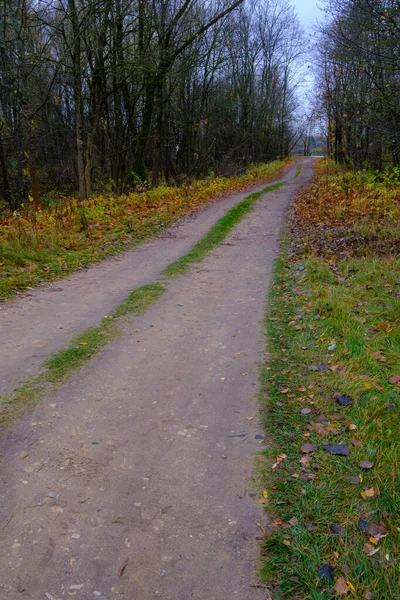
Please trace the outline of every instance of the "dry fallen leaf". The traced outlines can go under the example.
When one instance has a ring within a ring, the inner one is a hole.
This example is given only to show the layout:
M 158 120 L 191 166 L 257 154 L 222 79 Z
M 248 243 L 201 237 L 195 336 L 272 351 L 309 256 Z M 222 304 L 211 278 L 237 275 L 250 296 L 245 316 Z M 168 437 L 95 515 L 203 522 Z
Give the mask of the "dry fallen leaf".
M 305 454 L 299 461 L 299 463 L 306 467 L 310 465 L 313 459 L 309 454 Z
M 128 564 L 129 560 L 129 556 L 121 565 L 118 570 L 118 577 L 122 577 L 123 573 L 125 569 Z
M 396 384 L 400 386 L 400 376 L 393 376 L 387 381 L 392 384 Z
M 265 490 L 263 490 L 263 495 L 264 499 L 267 499 L 268 497 L 268 492 Z
M 302 445 L 301 450 L 304 453 L 312 453 L 316 451 L 317 449 L 317 448 L 314 444 L 308 443 L 306 443 Z
M 370 536 L 369 539 L 370 543 L 374 545 L 377 545 L 378 543 L 378 539 L 377 539 L 374 537 Z
M 378 352 L 373 352 L 372 355 L 374 358 L 380 362 L 387 362 L 387 358 L 383 355 L 381 351 L 376 351 Z
M 356 590 L 353 584 L 348 580 L 346 580 L 346 583 L 349 588 L 351 592 L 355 593 L 356 591 Z
M 339 577 L 336 582 L 334 587 L 335 595 L 338 596 L 346 595 L 350 590 L 349 586 L 348 586 L 344 577 Z
M 373 487 L 371 488 L 369 488 L 361 492 L 361 497 L 365 500 L 368 498 L 374 497 L 375 495 L 375 491 Z
M 379 540 L 386 536 L 388 530 L 387 527 L 384 522 L 379 522 L 381 523 L 372 523 L 368 526 L 367 531 L 367 533 L 373 538 L 377 538 L 375 539 Z
M 337 423 L 328 423 L 326 426 L 326 431 L 329 433 L 337 433 L 339 430 L 339 424 Z
M 368 543 L 365 543 L 363 549 L 364 553 L 368 555 L 368 556 L 372 556 L 378 552 L 379 550 L 379 548 L 375 548 L 372 544 Z
M 264 534 L 266 533 L 266 531 L 264 527 L 258 522 L 255 524 L 261 529 Z

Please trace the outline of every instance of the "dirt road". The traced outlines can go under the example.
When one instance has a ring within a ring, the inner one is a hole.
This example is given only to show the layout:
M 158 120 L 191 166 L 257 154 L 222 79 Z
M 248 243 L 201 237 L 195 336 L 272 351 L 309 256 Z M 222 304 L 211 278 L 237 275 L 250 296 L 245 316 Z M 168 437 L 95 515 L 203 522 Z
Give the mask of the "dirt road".
M 266 184 L 256 186 L 245 192 L 228 196 L 164 232 L 161 236 L 119 256 L 78 271 L 70 277 L 57 281 L 50 285 L 30 291 L 28 295 L 9 304 L 0 305 L 0 394 L 11 391 L 23 378 L 37 372 L 46 357 L 66 345 L 73 335 L 89 327 L 97 326 L 101 320 L 128 296 L 129 292 L 156 279 L 162 269 L 189 251 L 194 244 L 201 239 L 214 223 L 230 208 L 242 200 L 249 193 L 263 189 Z M 278 181 L 287 181 L 292 178 L 297 168 L 292 164 Z
M 0 543 L 0 600 L 40 599 L 175 600 L 249 600 L 267 597 L 264 589 L 250 587 L 258 581 L 255 572 L 262 511 L 250 490 L 253 454 L 263 448 L 256 403 L 258 365 L 262 355 L 262 321 L 267 289 L 285 209 L 292 194 L 312 176 L 312 161 L 305 161 L 301 175 L 280 189 L 261 198 L 251 213 L 234 229 L 225 242 L 188 274 L 169 283 L 167 293 L 143 316 L 132 319 L 123 336 L 110 343 L 100 355 L 15 427 L 12 439 L 2 439 Z M 126 290 L 148 281 L 132 276 Z M 162 255 L 172 242 L 161 240 Z M 190 240 L 180 240 L 183 247 Z

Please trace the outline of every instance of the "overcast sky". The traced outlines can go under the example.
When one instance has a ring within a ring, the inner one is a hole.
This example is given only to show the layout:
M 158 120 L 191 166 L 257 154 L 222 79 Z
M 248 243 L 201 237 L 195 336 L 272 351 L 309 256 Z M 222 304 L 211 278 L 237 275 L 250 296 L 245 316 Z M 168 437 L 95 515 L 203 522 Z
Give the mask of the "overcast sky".
M 292 5 L 294 6 L 299 16 L 302 23 L 304 27 L 312 26 L 315 21 L 317 17 L 321 17 L 323 13 L 319 10 L 317 4 L 322 4 L 317 0 L 291 0 Z

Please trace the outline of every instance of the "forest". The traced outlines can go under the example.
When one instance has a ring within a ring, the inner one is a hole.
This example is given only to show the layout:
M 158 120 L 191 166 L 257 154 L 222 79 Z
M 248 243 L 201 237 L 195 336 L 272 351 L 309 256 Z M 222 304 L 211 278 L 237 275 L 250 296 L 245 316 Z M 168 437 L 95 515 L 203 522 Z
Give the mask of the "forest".
M 325 3 L 327 18 L 325 25 L 321 28 L 316 61 L 317 65 L 316 90 L 319 96 L 318 105 L 326 127 L 330 154 L 336 161 L 357 167 L 380 170 L 391 165 L 398 166 L 400 161 L 400 3 L 395 0 L 330 0 Z
M 249 165 L 288 155 L 297 141 L 296 117 L 297 101 L 295 93 L 299 58 L 304 52 L 304 36 L 294 9 L 287 0 L 183 0 L 2 0 L 0 38 L 0 209 L 13 212 L 29 199 L 36 210 L 57 190 L 68 194 L 79 192 L 79 202 L 87 199 L 93 191 L 106 190 L 118 194 L 162 183 L 177 185 L 192 178 L 216 174 L 230 174 Z

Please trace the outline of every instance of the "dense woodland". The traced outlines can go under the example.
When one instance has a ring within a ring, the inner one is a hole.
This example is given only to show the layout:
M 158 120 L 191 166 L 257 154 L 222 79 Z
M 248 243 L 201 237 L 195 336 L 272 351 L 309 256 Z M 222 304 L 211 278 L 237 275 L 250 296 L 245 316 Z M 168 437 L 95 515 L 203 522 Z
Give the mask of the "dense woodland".
M 325 4 L 328 21 L 322 30 L 319 42 L 318 83 L 320 94 L 320 109 L 328 128 L 329 146 L 330 152 L 337 161 L 360 167 L 372 167 L 380 170 L 386 165 L 400 165 L 400 3 L 396 0 L 327 0 Z
M 188 178 L 220 173 L 288 154 L 296 142 L 296 72 L 305 47 L 302 32 L 294 10 L 286 0 L 1 0 L 0 57 L 0 208 L 15 210 L 29 197 L 37 208 L 53 189 L 79 192 L 81 202 L 95 189 L 108 189 L 117 193 L 128 191 L 144 183 L 156 186 L 160 181 L 178 185 Z

